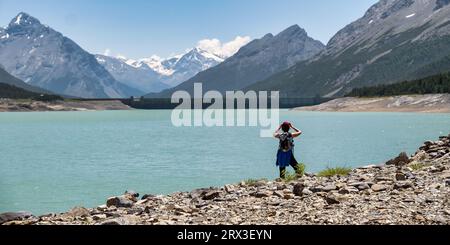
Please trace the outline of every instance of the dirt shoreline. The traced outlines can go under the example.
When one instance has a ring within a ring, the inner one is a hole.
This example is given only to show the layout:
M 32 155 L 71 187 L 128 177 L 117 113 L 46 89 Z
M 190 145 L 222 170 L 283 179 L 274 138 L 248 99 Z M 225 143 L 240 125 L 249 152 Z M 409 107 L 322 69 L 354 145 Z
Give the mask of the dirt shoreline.
M 329 112 L 405 112 L 428 113 L 450 113 L 450 94 L 432 94 L 428 95 L 416 95 L 394 96 L 386 97 L 364 98 L 359 98 L 349 97 L 336 99 L 319 105 L 306 107 L 294 108 L 293 111 L 306 111 Z
M 64 101 L 46 102 L 26 100 L 18 100 L 2 99 L 0 102 L 0 112 L 34 112 L 57 111 L 92 111 L 115 110 L 129 110 L 133 109 L 119 101 L 82 101 L 70 100 Z

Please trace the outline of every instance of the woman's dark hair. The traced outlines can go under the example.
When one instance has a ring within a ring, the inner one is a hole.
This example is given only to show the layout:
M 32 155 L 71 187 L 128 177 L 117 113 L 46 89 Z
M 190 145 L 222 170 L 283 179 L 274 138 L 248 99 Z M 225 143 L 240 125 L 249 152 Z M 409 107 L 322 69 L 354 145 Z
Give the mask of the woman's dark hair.
M 282 130 L 287 133 L 288 132 L 289 132 L 291 125 L 289 122 L 284 122 L 281 127 Z

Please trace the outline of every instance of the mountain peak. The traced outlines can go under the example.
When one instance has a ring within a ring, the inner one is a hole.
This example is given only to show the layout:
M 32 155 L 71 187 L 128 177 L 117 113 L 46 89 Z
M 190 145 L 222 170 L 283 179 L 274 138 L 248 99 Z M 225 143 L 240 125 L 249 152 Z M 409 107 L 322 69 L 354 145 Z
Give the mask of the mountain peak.
M 17 16 L 12 19 L 9 25 L 10 26 L 14 26 L 18 25 L 23 26 L 29 25 L 40 24 L 40 22 L 39 20 L 24 12 L 20 12 Z
M 298 33 L 305 34 L 306 36 L 306 31 L 298 25 L 296 24 L 289 27 L 277 35 L 280 36 L 290 36 Z

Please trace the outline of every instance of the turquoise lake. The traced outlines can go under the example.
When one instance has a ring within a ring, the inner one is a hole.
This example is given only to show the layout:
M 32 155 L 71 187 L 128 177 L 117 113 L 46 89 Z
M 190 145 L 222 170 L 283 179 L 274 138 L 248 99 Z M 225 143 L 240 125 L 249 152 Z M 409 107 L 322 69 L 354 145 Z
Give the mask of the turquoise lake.
M 76 206 L 94 207 L 105 203 L 108 197 L 121 194 L 126 190 L 134 190 L 142 194 L 167 194 L 179 191 L 186 191 L 201 187 L 218 186 L 252 178 L 276 179 L 279 170 L 275 167 L 275 158 L 278 142 L 273 139 L 259 137 L 260 129 L 252 127 L 207 128 L 173 127 L 171 121 L 171 111 L 136 111 L 71 112 L 0 113 L 0 212 L 26 210 L 38 215 L 51 212 L 62 212 Z M 296 142 L 296 157 L 306 164 L 308 172 L 317 172 L 329 166 L 345 166 L 352 167 L 383 163 L 403 151 L 412 154 L 425 140 L 436 140 L 438 136 L 450 134 L 450 114 L 380 113 L 325 113 L 281 111 L 281 121 L 290 120 L 305 133 Z

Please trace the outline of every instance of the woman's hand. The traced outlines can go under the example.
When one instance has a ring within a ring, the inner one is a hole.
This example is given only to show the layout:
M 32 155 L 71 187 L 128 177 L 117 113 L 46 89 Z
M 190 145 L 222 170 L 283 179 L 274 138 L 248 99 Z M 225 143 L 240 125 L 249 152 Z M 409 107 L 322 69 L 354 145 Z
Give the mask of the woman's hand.
M 291 128 L 296 132 L 292 134 L 293 137 L 296 138 L 294 137 L 299 137 L 302 133 L 302 131 L 298 129 L 294 126 L 291 124 Z

